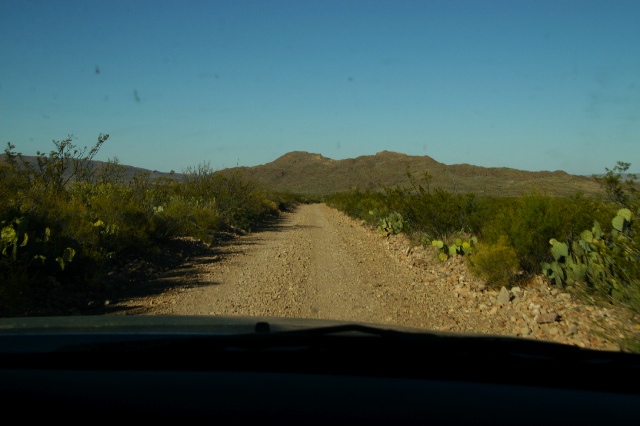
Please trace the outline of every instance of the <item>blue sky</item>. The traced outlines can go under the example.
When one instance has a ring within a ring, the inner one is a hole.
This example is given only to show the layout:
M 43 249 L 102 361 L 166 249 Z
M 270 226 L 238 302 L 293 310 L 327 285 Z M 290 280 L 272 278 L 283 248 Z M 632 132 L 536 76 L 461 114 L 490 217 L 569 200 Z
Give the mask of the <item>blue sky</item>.
M 413 155 L 428 155 L 445 164 L 467 163 L 489 167 L 510 167 L 528 170 L 562 170 L 576 174 L 600 173 L 620 160 L 633 163 L 632 169 L 640 171 L 640 1 L 487 0 L 479 1 L 332 1 L 214 1 L 56 1 L 0 0 L 0 143 L 12 142 L 24 155 L 51 149 L 53 141 L 74 135 L 77 146 L 92 145 L 100 132 L 111 135 L 97 158 L 105 160 L 117 156 L 122 163 L 163 171 L 180 170 L 207 161 L 215 168 L 264 164 L 290 151 L 308 151 L 336 159 L 351 158 L 387 150 Z

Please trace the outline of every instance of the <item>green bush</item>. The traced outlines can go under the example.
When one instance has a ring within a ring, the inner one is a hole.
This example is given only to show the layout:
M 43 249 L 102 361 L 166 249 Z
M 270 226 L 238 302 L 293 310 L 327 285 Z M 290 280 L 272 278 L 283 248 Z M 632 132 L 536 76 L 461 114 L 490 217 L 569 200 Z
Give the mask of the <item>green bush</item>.
M 388 216 L 390 212 L 389 202 L 388 197 L 381 193 L 369 191 L 362 192 L 358 189 L 335 194 L 325 197 L 324 201 L 330 206 L 340 210 L 353 218 L 364 220 L 370 227 L 374 228 L 378 226 L 380 220 Z
M 340 210 L 352 217 L 364 220 L 373 228 L 377 227 L 393 212 L 402 216 L 403 231 L 411 235 L 427 236 L 429 240 L 434 239 L 441 239 L 446 236 L 462 231 L 476 233 L 485 222 L 489 213 L 486 203 L 472 194 L 452 194 L 446 191 L 436 188 L 433 193 L 423 190 L 416 192 L 401 188 L 386 188 L 384 192 L 378 192 L 353 190 L 333 195 L 325 198 L 327 204 Z
M 495 199 L 491 201 L 492 214 L 482 229 L 480 235 L 482 240 L 491 243 L 496 243 L 502 235 L 507 236 L 518 256 L 520 267 L 527 274 L 541 273 L 541 263 L 549 259 L 548 241 L 552 238 L 567 239 L 573 238 L 592 223 L 595 216 L 602 217 L 603 213 L 610 211 L 595 200 L 580 196 L 565 198 L 555 198 L 539 194 L 532 194 L 514 199 Z
M 175 196 L 167 203 L 167 207 L 156 209 L 155 219 L 157 223 L 162 223 L 165 235 L 174 236 L 190 236 L 198 238 L 208 244 L 213 243 L 216 234 L 224 226 L 219 212 L 215 206 L 200 201 L 179 196 Z
M 208 204 L 215 207 L 223 221 L 229 227 L 243 231 L 251 231 L 256 224 L 279 212 L 277 198 L 259 186 L 257 182 L 247 178 L 240 172 L 216 172 L 211 169 L 208 164 L 204 163 L 192 168 L 188 168 L 185 172 L 185 180 L 181 192 L 186 196 Z
M 516 278 L 519 265 L 518 257 L 515 249 L 510 245 L 507 236 L 500 236 L 496 244 L 478 244 L 473 253 L 468 257 L 470 269 L 473 274 L 486 280 L 488 285 L 494 288 L 499 288 L 512 284 Z

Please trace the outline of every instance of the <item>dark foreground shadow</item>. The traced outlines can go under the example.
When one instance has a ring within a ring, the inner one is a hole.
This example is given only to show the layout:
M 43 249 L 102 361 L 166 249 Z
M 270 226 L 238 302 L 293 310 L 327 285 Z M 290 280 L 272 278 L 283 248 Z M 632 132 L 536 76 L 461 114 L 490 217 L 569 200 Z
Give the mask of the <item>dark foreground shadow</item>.
M 249 233 L 225 232 L 220 234 L 213 245 L 209 246 L 197 240 L 189 238 L 182 238 L 169 241 L 161 247 L 160 253 L 154 256 L 136 259 L 119 266 L 108 274 L 106 287 L 113 290 L 91 302 L 84 315 L 114 315 L 141 314 L 153 308 L 136 302 L 150 297 L 159 296 L 171 290 L 213 286 L 220 285 L 221 283 L 202 280 L 197 276 L 201 265 L 219 262 L 235 254 L 242 253 L 247 245 L 259 245 L 265 233 L 280 232 L 307 227 L 287 223 L 288 215 L 280 215 L 262 223 Z

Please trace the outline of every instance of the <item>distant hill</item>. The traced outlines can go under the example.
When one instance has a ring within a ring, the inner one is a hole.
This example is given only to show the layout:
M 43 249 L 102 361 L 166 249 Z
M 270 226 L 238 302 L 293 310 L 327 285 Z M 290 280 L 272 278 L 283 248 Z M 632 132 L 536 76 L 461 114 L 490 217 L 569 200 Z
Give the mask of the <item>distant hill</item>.
M 414 176 L 418 184 L 427 187 L 423 177 L 426 171 L 431 177 L 430 189 L 441 188 L 450 192 L 505 196 L 517 196 L 535 191 L 555 196 L 573 195 L 577 192 L 588 194 L 601 193 L 600 187 L 591 177 L 571 175 L 563 171 L 549 171 L 531 172 L 508 168 L 488 168 L 466 164 L 445 165 L 428 156 L 411 156 L 395 152 L 383 151 L 373 155 L 341 160 L 334 160 L 315 153 L 293 151 L 267 164 L 250 167 L 239 167 L 220 170 L 216 173 L 240 172 L 260 182 L 270 190 L 287 191 L 314 196 L 320 196 L 355 188 L 377 191 L 389 187 L 411 187 L 407 171 Z M 151 179 L 163 177 L 182 179 L 182 173 L 167 173 L 124 165 L 125 173 L 124 179 L 129 180 L 137 173 L 148 173 Z M 104 162 L 94 161 L 95 167 L 101 167 Z M 35 163 L 35 157 L 24 157 Z
M 363 190 L 380 190 L 386 187 L 410 187 L 407 170 L 415 177 L 418 183 L 426 187 L 423 177 L 426 171 L 431 177 L 430 190 L 438 187 L 451 192 L 507 196 L 516 196 L 536 191 L 556 196 L 563 195 L 572 195 L 578 192 L 593 194 L 601 192 L 597 183 L 589 177 L 571 175 L 563 171 L 549 171 L 531 172 L 508 168 L 487 168 L 465 164 L 445 165 L 428 156 L 411 156 L 395 152 L 383 151 L 373 155 L 341 160 L 334 160 L 318 154 L 295 151 L 284 155 L 272 162 L 258 166 L 227 169 L 222 172 L 240 170 L 273 190 L 288 191 L 310 195 L 324 195 L 357 187 Z

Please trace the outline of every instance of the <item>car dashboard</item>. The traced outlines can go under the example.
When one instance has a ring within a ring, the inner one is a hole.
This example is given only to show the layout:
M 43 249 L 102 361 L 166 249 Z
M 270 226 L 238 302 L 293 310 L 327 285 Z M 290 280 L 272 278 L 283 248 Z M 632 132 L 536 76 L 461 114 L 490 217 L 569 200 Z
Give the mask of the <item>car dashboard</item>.
M 263 422 L 318 424 L 334 423 L 365 424 L 608 424 L 634 421 L 640 403 L 638 354 L 594 351 L 558 344 L 498 336 L 454 335 L 352 323 L 308 321 L 301 325 L 290 319 L 248 318 L 208 318 L 148 317 L 144 319 L 86 319 L 91 325 L 69 327 L 75 319 L 58 319 L 59 324 L 34 326 L 38 320 L 28 319 L 21 325 L 0 323 L 0 395 L 6 415 L 19 415 L 22 420 L 190 421 Z

